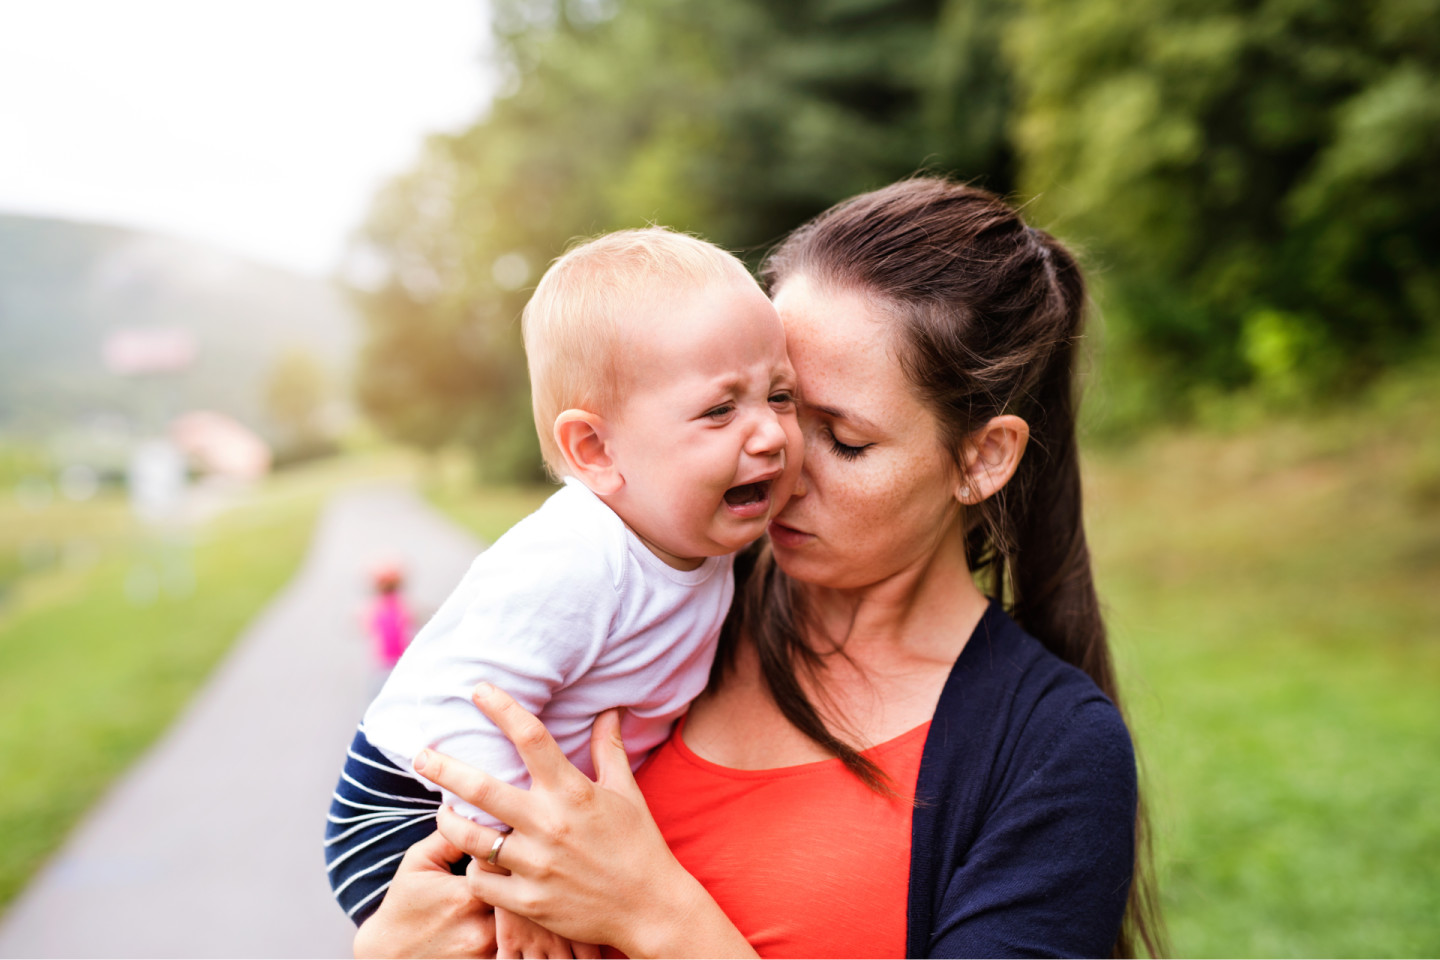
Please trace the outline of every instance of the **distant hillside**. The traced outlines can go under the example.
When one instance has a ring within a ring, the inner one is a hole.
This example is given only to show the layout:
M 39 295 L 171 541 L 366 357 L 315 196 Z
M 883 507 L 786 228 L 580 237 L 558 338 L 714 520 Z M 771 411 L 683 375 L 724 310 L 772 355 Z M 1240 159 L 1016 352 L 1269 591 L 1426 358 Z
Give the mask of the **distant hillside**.
M 200 407 L 221 410 L 265 432 L 262 391 L 278 357 L 290 349 L 308 351 L 326 368 L 339 397 L 355 347 L 358 323 L 342 291 L 327 282 L 260 265 L 204 245 L 118 227 L 0 214 L 0 430 L 32 432 L 70 426 L 99 414 L 118 414 L 143 430 L 182 410 Z M 200 352 L 194 368 L 165 381 L 128 382 L 107 372 L 101 361 L 107 335 L 121 328 L 180 326 L 193 332 Z

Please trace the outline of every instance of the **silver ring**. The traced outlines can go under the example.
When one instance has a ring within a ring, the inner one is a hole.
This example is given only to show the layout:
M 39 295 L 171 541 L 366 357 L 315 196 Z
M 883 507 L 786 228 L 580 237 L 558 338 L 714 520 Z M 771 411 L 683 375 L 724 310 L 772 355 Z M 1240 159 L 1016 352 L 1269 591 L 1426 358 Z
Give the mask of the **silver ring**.
M 498 834 L 493 842 L 486 859 L 487 864 L 493 866 L 497 865 L 497 860 L 505 841 L 509 835 L 509 830 Z

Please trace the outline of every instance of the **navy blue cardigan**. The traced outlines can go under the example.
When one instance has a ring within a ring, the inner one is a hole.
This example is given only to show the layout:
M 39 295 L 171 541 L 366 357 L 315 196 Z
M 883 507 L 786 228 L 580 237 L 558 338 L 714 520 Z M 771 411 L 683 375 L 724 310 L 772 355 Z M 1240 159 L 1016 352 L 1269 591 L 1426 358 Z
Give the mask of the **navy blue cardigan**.
M 1132 877 L 1137 790 L 1135 762 L 1130 737 L 1117 709 L 1083 672 L 1059 660 L 992 602 L 959 657 L 942 692 L 922 755 L 913 825 L 907 916 L 908 957 L 1110 956 L 1118 934 Z

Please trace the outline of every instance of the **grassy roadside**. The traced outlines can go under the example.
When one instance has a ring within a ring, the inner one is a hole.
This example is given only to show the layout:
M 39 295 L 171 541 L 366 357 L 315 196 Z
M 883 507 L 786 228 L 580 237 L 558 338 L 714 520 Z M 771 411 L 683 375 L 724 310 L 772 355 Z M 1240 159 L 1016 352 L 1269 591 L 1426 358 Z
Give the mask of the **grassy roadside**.
M 443 483 L 430 483 L 425 486 L 424 493 L 430 503 L 487 543 L 492 543 L 516 522 L 535 510 L 556 490 L 551 487 L 510 487 L 502 486 L 471 489 Z
M 1440 951 L 1440 805 L 1440 548 L 1440 392 L 1423 379 L 1395 381 L 1348 411 L 1156 438 L 1126 451 L 1093 456 L 1088 464 L 1089 530 L 1157 820 L 1162 888 L 1178 956 L 1424 956 Z
M 294 572 L 304 554 L 317 513 L 327 493 L 356 470 L 353 464 L 319 465 L 278 477 L 241 503 L 194 530 L 159 537 L 135 526 L 123 501 L 101 497 L 88 503 L 58 505 L 40 518 L 11 504 L 0 506 L 0 523 L 10 535 L 31 535 L 41 525 L 62 543 L 83 543 L 83 562 L 65 562 L 22 581 L 0 613 L 0 906 L 9 901 L 113 779 L 127 768 L 166 727 L 248 622 Z

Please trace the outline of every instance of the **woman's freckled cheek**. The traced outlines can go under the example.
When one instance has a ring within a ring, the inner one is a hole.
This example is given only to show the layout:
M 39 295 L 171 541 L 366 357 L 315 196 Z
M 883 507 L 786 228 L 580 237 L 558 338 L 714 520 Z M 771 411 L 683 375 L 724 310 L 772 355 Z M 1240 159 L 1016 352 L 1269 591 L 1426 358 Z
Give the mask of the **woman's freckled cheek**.
M 868 485 L 867 493 L 872 499 L 872 505 L 888 514 L 904 503 L 903 477 L 898 476 L 894 470 L 886 469 L 882 477 L 873 478 Z

